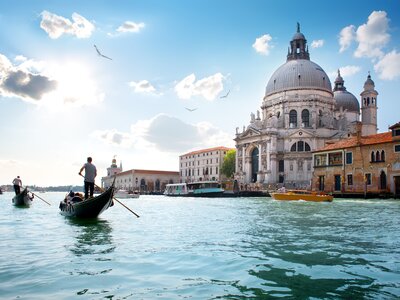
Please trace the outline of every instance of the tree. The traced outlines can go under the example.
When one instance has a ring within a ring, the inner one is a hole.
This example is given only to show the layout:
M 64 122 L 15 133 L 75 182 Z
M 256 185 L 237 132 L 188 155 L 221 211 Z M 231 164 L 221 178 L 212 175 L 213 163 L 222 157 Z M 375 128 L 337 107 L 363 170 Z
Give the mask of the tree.
M 224 157 L 223 162 L 221 169 L 221 173 L 225 175 L 227 178 L 231 178 L 233 175 L 235 171 L 235 170 L 236 150 L 233 149 L 228 151 Z

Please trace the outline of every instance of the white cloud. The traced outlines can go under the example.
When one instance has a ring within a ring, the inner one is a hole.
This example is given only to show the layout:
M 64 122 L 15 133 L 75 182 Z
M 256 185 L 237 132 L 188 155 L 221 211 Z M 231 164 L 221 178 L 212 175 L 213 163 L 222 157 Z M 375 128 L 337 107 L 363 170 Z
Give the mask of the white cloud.
M 355 26 L 353 25 L 349 25 L 341 30 L 339 37 L 339 40 L 340 48 L 339 52 L 342 52 L 346 50 L 351 44 L 353 40 L 355 40 L 356 33 L 355 32 Z
M 196 81 L 196 78 L 194 74 L 189 75 L 175 85 L 175 91 L 180 99 L 189 99 L 193 96 L 201 96 L 210 101 L 215 100 L 218 95 L 223 89 L 223 81 L 224 77 L 221 73 L 217 73 L 213 75 Z
M 22 65 L 18 66 L 13 66 L 6 56 L 0 54 L 0 95 L 8 97 L 17 97 L 32 102 L 36 102 L 41 99 L 46 94 L 56 89 L 58 82 L 45 75 L 34 73 L 27 67 L 33 65 L 32 63 L 24 65 L 27 62 L 24 60 Z
M 138 82 L 134 82 L 134 81 L 129 82 L 129 86 L 133 87 L 135 92 L 138 93 L 150 93 L 154 94 L 156 91 L 156 90 L 152 84 L 148 81 L 146 80 L 142 80 Z
M 340 67 L 340 72 L 342 77 L 349 77 L 359 72 L 362 69 L 358 66 L 347 65 L 349 66 Z
M 40 26 L 52 39 L 56 39 L 60 37 L 64 34 L 68 34 L 76 36 L 78 38 L 89 38 L 92 34 L 95 28 L 95 27 L 92 23 L 82 16 L 76 13 L 72 13 L 72 18 L 73 22 L 66 18 L 57 15 L 47 11 L 43 11 L 41 14 L 42 18 Z
M 104 100 L 104 94 L 98 91 L 97 85 L 92 76 L 85 67 L 84 63 L 76 62 L 72 63 L 66 62 L 62 62 L 50 63 L 42 61 L 37 61 L 20 56 L 15 61 L 21 63 L 13 65 L 4 55 L 0 54 L 0 95 L 7 97 L 20 99 L 34 104 L 43 105 L 57 109 L 61 109 L 66 106 L 78 106 L 96 104 Z
M 324 40 L 313 40 L 311 44 L 311 47 L 314 48 L 319 48 L 323 46 L 324 44 Z
M 384 56 L 378 63 L 374 65 L 374 69 L 378 74 L 379 78 L 386 80 L 392 80 L 400 76 L 400 53 L 398 53 L 394 50 Z
M 145 25 L 143 22 L 139 23 L 136 23 L 131 21 L 127 21 L 118 27 L 117 32 L 136 32 L 134 33 L 140 32 L 141 29 L 145 27 Z
M 214 147 L 221 145 L 231 147 L 233 146 L 233 136 L 224 132 L 218 128 L 207 122 L 203 122 L 196 124 L 188 124 L 177 118 L 169 116 L 165 114 L 160 114 L 148 120 L 140 120 L 131 125 L 131 132 L 123 133 L 113 130 L 98 131 L 94 133 L 94 136 L 107 143 L 116 146 L 135 146 L 135 148 L 140 148 L 147 151 L 159 151 L 173 153 L 180 153 L 189 151 L 193 149 Z
M 359 44 L 354 54 L 356 58 L 357 57 L 382 57 L 383 55 L 382 48 L 390 41 L 390 36 L 387 31 L 388 31 L 388 20 L 386 12 L 382 11 L 373 11 L 370 15 L 366 24 L 359 26 L 356 32 L 356 39 Z
M 256 51 L 257 52 L 264 55 L 268 55 L 270 50 L 272 47 L 269 43 L 272 39 L 271 35 L 267 34 L 264 35 L 256 39 L 252 46 Z
M 93 136 L 106 143 L 111 145 L 125 147 L 129 147 L 131 146 L 133 142 L 132 135 L 128 133 L 126 133 L 120 132 L 114 129 L 110 129 L 112 130 L 98 130 L 92 133 L 92 137 Z

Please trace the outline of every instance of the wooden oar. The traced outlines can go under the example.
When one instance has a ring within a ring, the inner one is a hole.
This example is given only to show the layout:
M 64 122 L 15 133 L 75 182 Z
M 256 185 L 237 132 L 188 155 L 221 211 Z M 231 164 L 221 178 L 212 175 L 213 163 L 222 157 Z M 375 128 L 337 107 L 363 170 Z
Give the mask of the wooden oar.
M 40 199 L 47 204 L 51 206 L 51 204 L 36 194 L 31 191 L 29 191 L 29 192 Z
M 128 207 L 117 199 L 118 198 L 113 197 L 113 199 L 124 207 L 128 210 L 138 218 L 141 217 L 133 211 Z M 103 192 L 104 192 L 104 189 L 103 189 L 96 184 L 94 183 L 95 186 Z M 81 174 L 78 174 L 83 177 L 85 177 Z

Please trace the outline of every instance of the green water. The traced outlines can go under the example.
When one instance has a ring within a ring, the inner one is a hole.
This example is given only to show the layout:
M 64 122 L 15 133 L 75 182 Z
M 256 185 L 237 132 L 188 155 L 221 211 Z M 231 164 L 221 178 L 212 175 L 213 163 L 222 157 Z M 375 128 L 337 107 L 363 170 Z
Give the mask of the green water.
M 58 204 L 64 193 L 50 193 L 38 194 L 53 205 L 49 206 L 36 198 L 31 208 L 16 208 L 11 205 L 12 193 L 0 194 L 0 299 L 7 299 L 257 299 L 285 298 L 290 299 L 400 299 L 400 200 L 372 200 L 336 199 L 331 203 L 293 202 L 280 202 L 265 198 L 230 198 L 214 199 L 170 198 L 162 196 L 142 196 L 138 199 L 121 200 L 142 217 L 137 218 L 117 203 L 94 221 L 75 221 L 59 215 Z

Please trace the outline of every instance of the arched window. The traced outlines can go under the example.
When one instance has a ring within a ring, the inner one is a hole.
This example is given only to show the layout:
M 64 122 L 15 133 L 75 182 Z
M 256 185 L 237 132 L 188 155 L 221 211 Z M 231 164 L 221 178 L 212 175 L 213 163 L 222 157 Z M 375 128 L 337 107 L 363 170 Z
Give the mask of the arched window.
M 306 109 L 304 109 L 301 114 L 302 122 L 302 127 L 308 127 L 310 126 L 309 121 L 309 111 Z
M 291 110 L 289 113 L 289 127 L 292 128 L 296 128 L 297 126 L 297 114 L 296 110 Z
M 381 152 L 381 161 L 384 162 L 385 160 L 385 152 L 383 149 Z
M 291 146 L 290 152 L 300 152 L 307 151 L 305 152 L 311 151 L 310 145 L 307 143 L 303 141 L 299 141 L 295 143 Z
M 376 153 L 376 157 L 375 158 L 378 163 L 381 159 L 380 157 L 380 153 L 378 150 Z
M 383 190 L 387 188 L 387 180 L 386 175 L 384 171 L 381 171 L 380 178 L 380 189 L 382 189 Z
M 375 162 L 375 154 L 372 150 L 371 157 L 371 162 Z

